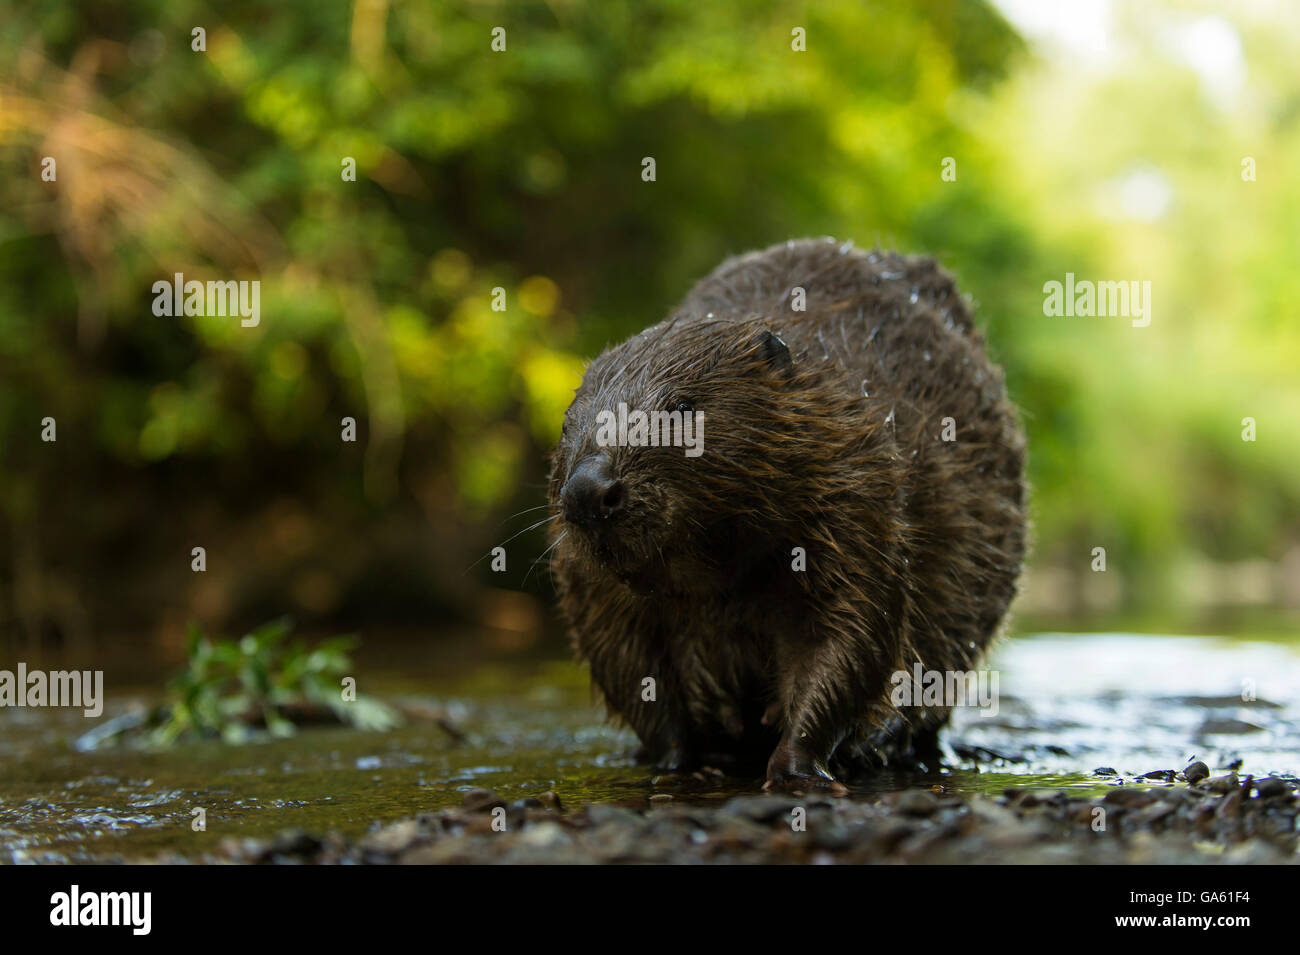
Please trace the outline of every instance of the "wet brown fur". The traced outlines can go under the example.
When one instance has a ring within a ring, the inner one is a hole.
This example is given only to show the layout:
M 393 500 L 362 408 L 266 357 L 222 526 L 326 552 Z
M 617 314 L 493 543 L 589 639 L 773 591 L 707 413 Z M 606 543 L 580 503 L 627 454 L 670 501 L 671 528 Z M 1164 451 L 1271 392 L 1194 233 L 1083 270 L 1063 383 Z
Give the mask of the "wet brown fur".
M 890 675 L 920 662 L 927 670 L 973 670 L 998 631 L 1015 591 L 1025 547 L 1024 441 L 1002 381 L 951 278 L 930 259 L 859 251 L 829 240 L 803 240 L 729 259 L 701 281 L 669 318 L 601 354 L 586 370 L 555 452 L 549 490 L 553 514 L 561 514 L 560 491 L 578 460 L 605 452 L 627 490 L 625 509 L 596 531 L 554 521 L 552 568 L 572 640 L 611 712 L 634 728 L 655 765 L 677 768 L 720 757 L 767 761 L 769 781 L 820 779 L 932 747 L 934 733 L 949 717 L 946 708 L 896 710 L 890 702 Z M 704 416 L 704 454 L 690 459 L 680 447 L 595 447 L 595 415 L 605 408 L 671 409 L 686 399 Z M 806 289 L 806 311 L 791 310 L 794 287 Z M 955 419 L 956 441 L 940 440 L 945 416 Z M 791 569 L 796 546 L 807 552 L 807 571 Z M 789 364 L 764 332 L 772 332 L 788 346 Z M 645 678 L 655 679 L 654 701 L 642 700 Z

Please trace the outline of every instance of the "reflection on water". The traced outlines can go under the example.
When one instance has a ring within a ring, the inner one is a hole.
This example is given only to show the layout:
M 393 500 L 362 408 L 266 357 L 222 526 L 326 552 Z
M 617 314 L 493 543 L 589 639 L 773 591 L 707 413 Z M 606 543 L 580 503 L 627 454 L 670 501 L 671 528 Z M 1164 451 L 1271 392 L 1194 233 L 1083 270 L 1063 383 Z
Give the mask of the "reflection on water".
M 155 753 L 118 749 L 79 753 L 70 744 L 89 725 L 75 711 L 0 709 L 0 861 L 73 861 L 145 857 L 167 850 L 193 856 L 225 837 L 268 836 L 288 827 L 359 834 L 372 824 L 456 804 L 467 787 L 491 787 L 509 800 L 554 789 L 568 806 L 595 800 L 641 804 L 657 790 L 684 800 L 709 801 L 756 788 L 759 780 L 654 776 L 629 758 L 634 739 L 602 723 L 581 668 L 562 660 L 495 662 L 453 667 L 444 659 L 421 666 L 366 667 L 365 689 L 395 698 L 418 693 L 436 697 L 466 732 L 459 742 L 434 723 L 417 721 L 386 735 L 334 729 L 305 731 L 296 738 L 233 747 L 211 742 Z M 1023 638 L 1006 643 L 995 657 L 1001 694 L 996 717 L 959 710 L 948 738 L 961 764 L 927 778 L 883 773 L 854 789 L 858 795 L 920 783 L 961 791 L 997 791 L 1008 785 L 1095 790 L 1154 771 L 1182 769 L 1193 756 L 1219 771 L 1240 760 L 1242 773 L 1297 775 L 1300 764 L 1294 745 L 1300 725 L 1300 652 L 1286 645 L 1201 638 L 1098 634 Z M 110 694 L 105 720 L 142 701 Z M 192 831 L 193 811 L 206 813 L 206 832 Z
M 1002 693 L 998 715 L 984 718 L 969 709 L 954 717 L 955 736 L 970 744 L 1029 757 L 1028 772 L 1066 774 L 1109 766 L 1127 777 L 1165 769 L 1180 770 L 1194 757 L 1217 769 L 1241 759 L 1244 773 L 1297 775 L 1300 767 L 1295 745 L 1300 724 L 1300 652 L 1284 645 L 1201 638 L 1095 634 L 1037 637 L 1007 643 L 995 657 Z

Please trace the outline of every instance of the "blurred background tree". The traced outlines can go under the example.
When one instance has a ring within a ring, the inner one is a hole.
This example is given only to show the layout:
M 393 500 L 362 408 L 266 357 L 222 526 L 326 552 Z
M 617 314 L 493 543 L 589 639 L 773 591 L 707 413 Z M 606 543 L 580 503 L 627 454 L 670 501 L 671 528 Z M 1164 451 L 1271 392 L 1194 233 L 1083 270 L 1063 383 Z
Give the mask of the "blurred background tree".
M 324 625 L 487 625 L 500 633 L 532 633 L 548 592 L 539 529 L 512 539 L 505 576 L 475 560 L 540 517 L 547 456 L 586 356 L 656 320 L 724 256 L 801 235 L 827 234 L 939 255 L 972 296 L 1029 429 L 1037 548 L 1024 606 L 1062 619 L 1090 609 L 1178 608 L 1243 589 L 1270 603 L 1296 598 L 1300 503 L 1296 216 L 1300 181 L 1286 165 L 1298 146 L 1300 12 L 1280 5 L 1243 12 L 1187 3 L 1117 3 L 1105 26 L 1106 50 L 1051 45 L 1087 21 L 1064 19 L 1030 47 L 1011 24 L 1026 4 L 949 0 L 756 4 L 716 0 L 280 3 L 55 2 L 0 7 L 0 632 L 29 643 L 148 636 L 178 648 L 190 616 L 218 630 L 289 612 Z M 1153 282 L 1153 324 L 1043 316 L 1043 284 L 1070 271 L 1083 278 Z M 260 279 L 262 321 L 153 315 L 151 285 L 178 272 L 193 280 Z M 1094 546 L 1109 550 L 1108 588 L 1087 571 Z M 1244 585 L 1220 585 L 1227 561 L 1250 572 Z M 192 547 L 207 548 L 207 573 L 190 572 Z M 1258 420 L 1258 442 L 1240 440 L 1244 417 Z M 346 416 L 359 422 L 356 444 L 339 437 Z M 40 440 L 44 417 L 56 419 L 58 442 Z M 656 182 L 640 179 L 645 156 L 656 159 Z M 1241 178 L 1245 156 L 1258 161 L 1256 181 Z M 805 28 L 807 51 L 792 50 L 793 28 Z M 504 27 L 506 50 L 492 51 L 492 28 Z M 57 180 L 41 179 L 45 156 L 57 161 Z M 490 308 L 496 287 L 506 290 L 506 311 Z M 1232 46 L 1244 70 L 1232 86 Z

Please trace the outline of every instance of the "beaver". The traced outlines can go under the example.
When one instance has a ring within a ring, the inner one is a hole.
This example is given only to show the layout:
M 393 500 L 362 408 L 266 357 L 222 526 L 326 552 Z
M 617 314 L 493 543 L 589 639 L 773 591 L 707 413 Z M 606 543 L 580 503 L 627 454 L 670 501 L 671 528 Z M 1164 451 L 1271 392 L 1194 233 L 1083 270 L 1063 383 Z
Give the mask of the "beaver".
M 765 788 L 846 790 L 838 780 L 861 769 L 935 758 L 949 706 L 896 706 L 897 673 L 972 671 L 999 631 L 1015 592 L 1026 544 L 1025 441 L 1004 385 L 953 279 L 930 258 L 859 249 L 829 239 L 793 241 L 728 259 L 698 283 L 668 318 L 603 353 L 588 365 L 565 419 L 549 477 L 551 568 L 571 641 L 611 714 L 637 732 L 646 759 L 659 769 L 684 770 L 701 763 L 766 766 Z M 643 440 L 611 441 L 607 424 L 620 407 L 693 416 L 701 453 Z

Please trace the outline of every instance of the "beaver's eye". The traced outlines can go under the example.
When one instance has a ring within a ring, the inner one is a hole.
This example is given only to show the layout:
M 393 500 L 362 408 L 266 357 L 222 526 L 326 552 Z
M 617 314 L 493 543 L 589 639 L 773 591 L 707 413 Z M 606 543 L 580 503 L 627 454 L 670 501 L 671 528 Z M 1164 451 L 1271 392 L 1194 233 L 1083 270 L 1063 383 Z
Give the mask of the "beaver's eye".
M 680 412 L 685 413 L 694 412 L 694 403 L 689 399 L 683 399 L 678 401 L 674 410 Z

